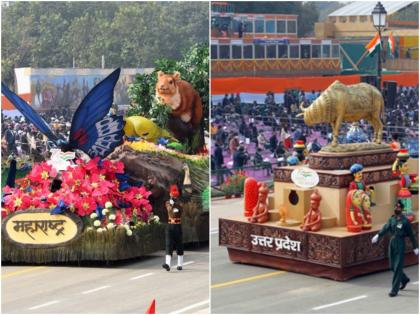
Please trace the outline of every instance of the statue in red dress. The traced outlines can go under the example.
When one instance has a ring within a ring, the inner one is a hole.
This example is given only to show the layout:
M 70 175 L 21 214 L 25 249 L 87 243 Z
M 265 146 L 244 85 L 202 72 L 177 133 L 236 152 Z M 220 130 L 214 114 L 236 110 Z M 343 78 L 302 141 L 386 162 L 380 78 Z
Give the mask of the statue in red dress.
M 350 232 L 359 232 L 363 229 L 364 230 L 368 230 L 372 228 L 372 223 L 370 209 L 370 199 L 368 195 L 365 191 L 358 189 L 353 189 L 348 192 L 346 202 L 346 216 L 347 230 Z
M 371 205 L 372 206 L 376 205 L 372 202 L 374 190 L 373 192 L 373 187 L 371 188 L 367 187 L 365 183 L 362 179 L 363 177 L 363 167 L 360 163 L 356 163 L 351 166 L 350 171 L 353 175 L 354 179 L 349 185 L 349 191 L 352 190 L 362 190 L 366 192 L 369 197 Z

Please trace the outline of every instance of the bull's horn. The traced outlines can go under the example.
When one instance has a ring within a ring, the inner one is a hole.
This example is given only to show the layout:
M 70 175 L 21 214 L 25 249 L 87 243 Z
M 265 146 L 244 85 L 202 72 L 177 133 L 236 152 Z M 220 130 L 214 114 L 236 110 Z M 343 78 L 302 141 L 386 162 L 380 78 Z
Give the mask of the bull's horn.
M 300 105 L 300 108 L 303 113 L 306 109 L 304 106 L 304 102 L 303 101 Z
M 304 113 L 300 113 L 295 116 L 298 117 L 304 116 Z

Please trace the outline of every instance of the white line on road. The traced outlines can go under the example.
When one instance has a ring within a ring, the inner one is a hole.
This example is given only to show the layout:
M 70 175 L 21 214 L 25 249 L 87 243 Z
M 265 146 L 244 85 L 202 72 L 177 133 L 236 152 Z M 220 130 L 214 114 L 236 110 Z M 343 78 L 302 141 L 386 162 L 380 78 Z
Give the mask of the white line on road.
M 170 314 L 178 314 L 195 308 L 206 304 L 209 303 L 209 300 L 205 300 L 205 301 L 200 302 L 189 306 L 179 310 L 169 313 Z
M 318 310 L 334 306 L 346 303 L 357 300 L 367 298 L 366 294 L 361 296 L 359 296 L 349 299 L 340 301 L 333 303 L 320 306 L 312 308 L 312 310 Z
M 130 280 L 134 280 L 142 278 L 149 276 L 154 275 L 154 273 L 148 273 L 134 277 L 130 278 Z
M 53 300 L 55 301 L 51 301 L 40 305 L 34 306 L 30 308 L 27 309 L 29 310 L 34 310 L 47 306 L 52 305 L 60 302 L 57 300 Z
M 95 292 L 111 287 L 112 286 L 106 285 L 108 286 L 104 286 L 93 289 L 86 291 L 82 292 L 82 294 L 89 294 Z
M 184 266 L 195 263 L 195 261 L 190 261 L 183 263 L 183 267 Z M 171 268 L 173 268 L 177 267 L 177 265 L 172 265 Z
M 417 282 L 413 282 L 410 284 L 414 285 L 418 285 L 419 283 L 419 281 L 415 281 Z

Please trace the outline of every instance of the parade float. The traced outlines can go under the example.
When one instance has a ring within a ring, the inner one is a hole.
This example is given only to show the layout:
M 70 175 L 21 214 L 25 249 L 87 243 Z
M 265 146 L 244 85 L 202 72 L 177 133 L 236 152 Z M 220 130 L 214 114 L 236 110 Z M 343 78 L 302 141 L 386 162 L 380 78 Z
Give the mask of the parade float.
M 68 141 L 59 140 L 46 122 L 24 101 L 2 84 L 2 92 L 24 116 L 55 144 L 56 149 L 52 149 L 50 158 L 42 162 L 33 163 L 32 168 L 22 178 L 16 179 L 16 162 L 12 159 L 6 184 L 2 193 L 2 262 L 37 263 L 97 261 L 107 262 L 140 257 L 163 249 L 165 244 L 165 226 L 168 220 L 164 205 L 169 198 L 169 186 L 176 183 L 181 189 L 181 198 L 184 208 L 183 217 L 184 243 L 208 241 L 208 159 L 203 146 L 192 148 L 191 144 L 152 120 L 153 110 L 149 117 L 128 115 L 124 117 L 108 114 L 112 104 L 114 86 L 121 70 L 117 69 L 92 89 L 79 106 L 74 115 Z M 159 110 L 166 114 L 165 121 L 172 120 L 189 132 L 189 138 L 199 131 L 199 126 L 191 126 L 172 115 L 171 105 L 160 101 Z M 159 77 L 157 70 L 153 75 Z
M 301 107 L 305 124 L 330 123 L 333 131 L 333 141 L 319 152 L 308 154 L 304 163 L 275 168 L 274 173 L 274 193 L 269 196 L 265 185 L 247 177 L 244 192 L 244 216 L 236 218 L 220 218 L 219 223 L 219 245 L 226 246 L 231 262 L 259 265 L 328 278 L 341 281 L 372 272 L 389 269 L 387 250 L 389 239 L 384 238 L 379 244 L 371 244 L 372 238 L 394 212 L 394 208 L 398 200 L 403 201 L 405 214 L 409 218 L 418 240 L 418 188 L 417 184 L 418 159 L 409 158 L 407 150 L 393 151 L 388 144 L 382 143 L 382 127 L 383 99 L 376 88 L 364 83 L 346 86 L 336 81 L 307 108 Z M 357 121 L 361 119 L 369 121 L 374 129 L 373 142 L 338 144 L 339 127 L 343 121 Z M 413 253 L 411 243 L 407 242 L 405 265 L 418 264 L 418 258 Z

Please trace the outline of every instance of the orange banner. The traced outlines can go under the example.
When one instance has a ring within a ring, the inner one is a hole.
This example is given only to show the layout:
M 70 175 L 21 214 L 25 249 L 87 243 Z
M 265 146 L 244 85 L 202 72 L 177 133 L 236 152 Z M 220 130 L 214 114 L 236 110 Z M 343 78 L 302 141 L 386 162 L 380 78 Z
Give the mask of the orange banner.
M 14 110 L 16 109 L 12 104 L 6 97 L 2 95 L 1 98 L 1 109 L 4 110 Z M 20 94 L 19 96 L 27 102 L 31 103 L 31 94 L 29 93 L 25 93 L 27 94 Z
M 360 75 L 342 75 L 340 76 L 336 76 L 300 77 L 283 77 L 279 78 L 265 77 L 242 77 L 212 78 L 211 81 L 211 94 L 216 95 L 235 93 L 247 93 L 264 94 L 268 91 L 271 91 L 275 93 L 283 93 L 285 90 L 295 88 L 307 91 L 321 91 L 327 88 L 332 83 L 337 80 L 345 84 L 355 84 L 361 82 Z M 419 82 L 419 72 L 406 72 L 408 73 L 392 74 L 387 74 L 382 76 L 382 81 L 396 81 L 399 86 L 416 86 Z

